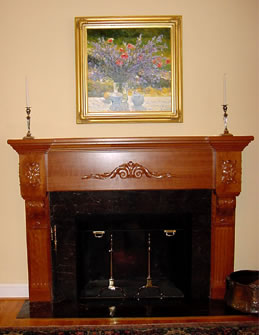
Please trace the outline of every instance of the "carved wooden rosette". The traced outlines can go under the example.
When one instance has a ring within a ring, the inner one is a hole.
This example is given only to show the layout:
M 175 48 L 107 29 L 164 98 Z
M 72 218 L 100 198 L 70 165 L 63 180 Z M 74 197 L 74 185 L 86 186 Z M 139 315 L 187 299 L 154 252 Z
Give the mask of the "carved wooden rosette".
M 50 235 L 49 212 L 49 207 L 46 189 L 45 155 L 45 153 L 37 153 L 20 155 L 19 175 L 20 177 L 21 195 L 25 200 L 26 215 L 27 235 L 28 261 L 30 301 L 47 301 L 51 300 L 51 270 L 50 247 Z
M 221 180 L 223 184 L 229 184 L 233 183 L 233 184 L 237 183 L 236 179 L 237 169 L 237 161 L 228 159 L 229 160 L 222 160 L 221 163 L 222 171 Z

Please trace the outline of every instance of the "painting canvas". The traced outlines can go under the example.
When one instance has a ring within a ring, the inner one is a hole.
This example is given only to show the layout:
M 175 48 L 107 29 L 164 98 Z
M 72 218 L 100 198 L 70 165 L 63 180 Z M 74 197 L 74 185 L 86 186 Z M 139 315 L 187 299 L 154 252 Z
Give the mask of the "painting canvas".
M 144 19 L 137 18 L 133 19 L 97 19 L 76 18 L 77 66 L 77 119 L 78 123 L 91 122 L 105 122 L 168 121 L 182 122 L 181 97 L 181 58 L 179 44 L 179 20 L 160 18 L 160 24 L 154 18 Z M 178 30 L 176 25 L 178 22 Z

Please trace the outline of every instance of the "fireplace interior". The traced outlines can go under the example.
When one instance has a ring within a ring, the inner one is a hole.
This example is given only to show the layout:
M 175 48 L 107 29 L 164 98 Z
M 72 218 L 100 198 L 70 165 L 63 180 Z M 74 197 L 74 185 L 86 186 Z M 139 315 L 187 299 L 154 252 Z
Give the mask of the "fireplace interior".
M 80 217 L 78 262 L 79 296 L 88 299 L 141 299 L 148 298 L 159 299 L 184 297 L 184 292 L 188 293 L 187 279 L 189 274 L 188 259 L 190 255 L 189 249 L 190 243 L 190 229 L 184 221 L 172 215 L 130 214 L 124 214 L 92 215 Z M 180 248 L 184 250 L 181 261 L 175 256 Z
M 104 317 L 107 313 L 118 316 L 130 316 L 137 313 L 141 316 L 151 315 L 156 316 L 157 310 L 188 301 L 197 300 L 207 300 L 209 296 L 210 258 L 210 243 L 211 191 L 207 190 L 185 191 L 157 190 L 155 191 L 99 191 L 77 192 L 50 192 L 50 203 L 52 234 L 53 294 L 55 303 L 76 302 L 88 307 L 84 315 Z

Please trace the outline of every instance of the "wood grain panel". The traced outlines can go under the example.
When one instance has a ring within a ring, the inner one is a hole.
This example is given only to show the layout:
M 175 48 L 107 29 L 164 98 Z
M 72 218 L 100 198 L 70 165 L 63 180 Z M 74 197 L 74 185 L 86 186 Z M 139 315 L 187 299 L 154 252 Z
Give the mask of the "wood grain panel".
M 235 197 L 227 198 L 220 198 L 214 193 L 212 197 L 212 208 L 211 251 L 211 298 L 218 299 L 223 299 L 225 292 L 225 282 L 226 278 L 234 269 L 234 250 L 235 228 L 235 206 L 236 204 Z
M 50 247 L 50 234 L 49 229 L 28 229 L 27 234 L 27 243 L 29 251 L 29 275 L 30 281 L 29 286 L 30 300 L 35 301 L 39 300 L 40 295 L 40 301 L 47 301 L 51 300 L 50 292 L 51 284 L 51 278 L 49 270 L 50 266 L 49 261 L 50 263 L 49 255 L 48 255 Z
M 188 150 L 181 151 L 177 150 L 173 152 L 167 151 L 147 151 L 143 150 L 137 151 L 107 151 L 93 152 L 89 151 L 71 152 L 50 152 L 48 159 L 48 191 L 73 190 L 81 190 L 144 189 L 209 189 L 213 187 L 213 176 L 212 153 L 208 150 L 202 150 L 198 152 L 192 152 Z M 82 179 L 83 176 L 89 175 L 110 173 L 121 165 L 130 162 L 139 164 L 151 172 L 159 175 L 166 174 L 172 174 L 170 178 L 166 177 L 158 179 L 144 175 L 140 178 L 122 178 L 118 175 L 114 178 L 107 178 L 102 180 L 90 179 Z

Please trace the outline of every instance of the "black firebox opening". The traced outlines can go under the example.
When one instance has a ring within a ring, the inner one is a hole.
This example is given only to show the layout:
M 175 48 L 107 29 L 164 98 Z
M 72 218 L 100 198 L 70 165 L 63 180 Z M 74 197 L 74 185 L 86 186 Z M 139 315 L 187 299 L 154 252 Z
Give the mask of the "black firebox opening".
M 167 214 L 125 213 L 123 214 L 96 214 L 80 215 L 76 217 L 78 236 L 78 281 L 79 297 L 87 300 L 94 299 L 135 299 L 139 301 L 143 299 L 157 299 L 182 298 L 190 296 L 191 270 L 191 216 L 187 214 L 183 215 Z
M 86 317 L 122 316 L 168 316 L 172 310 L 172 303 L 179 310 L 181 301 L 188 305 L 195 301 L 208 300 L 210 284 L 210 237 L 211 215 L 211 190 L 154 190 L 138 191 L 98 191 L 76 192 L 50 192 L 50 205 L 52 236 L 52 257 L 53 303 L 68 302 L 82 306 Z

